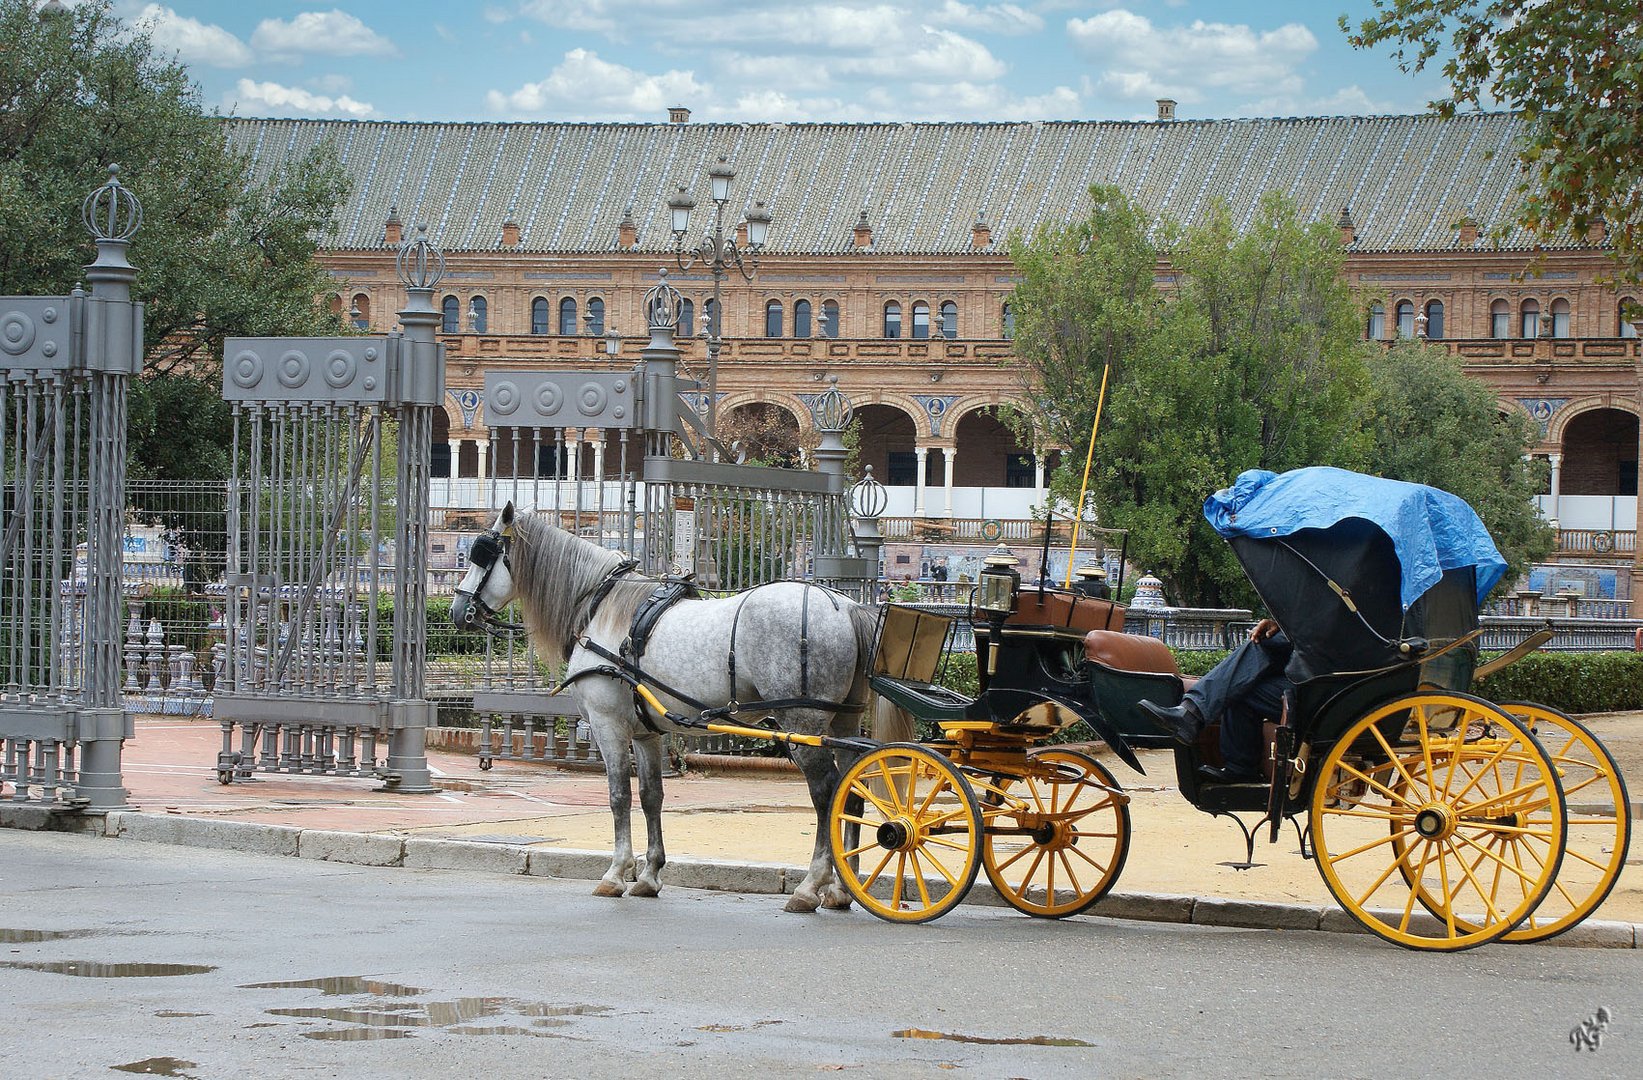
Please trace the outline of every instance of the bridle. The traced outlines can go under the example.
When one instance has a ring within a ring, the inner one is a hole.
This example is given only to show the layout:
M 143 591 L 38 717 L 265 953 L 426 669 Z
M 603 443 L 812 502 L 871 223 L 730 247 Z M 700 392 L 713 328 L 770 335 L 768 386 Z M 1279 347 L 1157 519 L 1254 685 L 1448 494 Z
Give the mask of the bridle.
M 509 556 L 511 545 L 511 529 L 505 532 L 492 528 L 476 537 L 471 547 L 468 558 L 470 565 L 481 569 L 481 575 L 473 590 L 455 589 L 456 595 L 467 599 L 481 629 L 492 636 L 501 637 L 524 629 L 523 624 L 508 622 L 485 602 L 483 595 L 490 579 L 498 565 L 506 566 L 512 574 Z

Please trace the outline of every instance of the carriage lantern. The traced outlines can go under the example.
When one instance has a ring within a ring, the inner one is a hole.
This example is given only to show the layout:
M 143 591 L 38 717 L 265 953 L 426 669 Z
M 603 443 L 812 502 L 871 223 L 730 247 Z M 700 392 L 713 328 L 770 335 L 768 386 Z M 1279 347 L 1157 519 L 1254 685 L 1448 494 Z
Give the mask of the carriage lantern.
M 1020 575 L 1016 568 L 1019 561 L 1007 547 L 1001 544 L 983 559 L 983 567 L 978 576 L 978 589 L 975 609 L 986 614 L 991 625 L 990 644 L 987 670 L 989 675 L 995 672 L 999 640 L 1004 622 L 1009 615 L 1015 611 Z

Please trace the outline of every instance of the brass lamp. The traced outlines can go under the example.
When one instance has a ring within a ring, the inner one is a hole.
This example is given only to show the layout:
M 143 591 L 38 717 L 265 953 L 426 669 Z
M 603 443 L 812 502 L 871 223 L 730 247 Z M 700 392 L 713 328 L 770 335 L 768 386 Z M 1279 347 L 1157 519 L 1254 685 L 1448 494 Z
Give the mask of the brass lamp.
M 983 568 L 979 573 L 975 608 L 986 615 L 991 626 L 989 637 L 989 653 L 986 671 L 989 676 L 995 673 L 1000 638 L 1005 620 L 1016 610 L 1020 575 L 1016 568 L 1020 561 L 1002 543 L 983 559 Z

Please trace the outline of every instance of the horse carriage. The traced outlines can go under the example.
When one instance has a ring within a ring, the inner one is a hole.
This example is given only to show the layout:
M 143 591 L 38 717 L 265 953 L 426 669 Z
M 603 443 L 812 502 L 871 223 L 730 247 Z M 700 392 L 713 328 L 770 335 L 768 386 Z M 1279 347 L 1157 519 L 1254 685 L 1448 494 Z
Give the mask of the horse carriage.
M 1056 738 L 1081 719 L 1128 767 L 1143 771 L 1124 732 L 1150 730 L 1138 702 L 1176 705 L 1186 685 L 1161 642 L 1122 632 L 1124 609 L 1112 601 L 1045 586 L 1023 589 L 1008 557 L 984 570 L 970 609 L 982 692 L 970 699 L 933 681 L 952 639 L 951 618 L 892 604 L 875 614 L 819 587 L 792 582 L 663 609 L 636 650 L 632 633 L 657 582 L 627 578 L 629 563 L 562 533 L 589 552 L 553 557 L 523 574 L 510 562 L 511 506 L 476 553 L 452 611 L 459 624 L 482 624 L 512 598 L 524 598 L 525 624 L 568 657 L 567 673 L 607 761 L 617 824 L 614 864 L 596 892 L 654 895 L 661 865 L 659 737 L 667 731 L 734 733 L 786 743 L 808 779 L 818 815 L 816 852 L 789 910 L 857 904 L 890 922 L 928 922 L 960 904 L 981 872 L 1009 905 L 1032 916 L 1058 918 L 1086 911 L 1113 887 L 1124 867 L 1131 836 L 1129 798 L 1101 760 Z M 1266 726 L 1264 773 L 1255 781 L 1207 779 L 1200 766 L 1219 764 L 1218 726 L 1173 750 L 1181 794 L 1199 810 L 1240 820 L 1249 854 L 1262 827 L 1274 843 L 1288 819 L 1339 905 L 1372 933 L 1409 948 L 1445 951 L 1550 937 L 1584 920 L 1612 890 L 1630 845 L 1627 793 L 1613 757 L 1582 724 L 1543 705 L 1491 702 L 1469 692 L 1473 681 L 1544 644 L 1549 631 L 1480 666 L 1478 606 L 1505 566 L 1470 506 L 1441 491 L 1326 468 L 1245 474 L 1204 506 L 1295 649 L 1283 706 Z M 637 866 L 627 839 L 629 746 L 637 757 L 650 843 Z M 548 564 L 573 599 L 557 609 L 530 605 Z M 871 688 L 878 701 L 873 740 L 854 734 Z M 940 738 L 911 742 L 912 717 L 936 726 Z

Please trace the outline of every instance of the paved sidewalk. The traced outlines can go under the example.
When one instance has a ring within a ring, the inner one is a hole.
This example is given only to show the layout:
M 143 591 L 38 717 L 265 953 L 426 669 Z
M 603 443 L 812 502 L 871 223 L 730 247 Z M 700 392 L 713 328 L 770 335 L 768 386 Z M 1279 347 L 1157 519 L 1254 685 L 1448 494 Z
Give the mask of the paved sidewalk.
M 483 772 L 473 756 L 433 749 L 428 757 L 439 793 L 412 795 L 383 791 L 377 781 L 270 774 L 224 786 L 215 779 L 221 727 L 213 721 L 142 716 L 124 752 L 124 774 L 134 811 L 110 814 L 105 829 L 110 836 L 240 849 L 358 863 L 597 878 L 608 865 L 613 833 L 603 772 L 580 772 L 504 761 Z M 1243 840 L 1231 822 L 1201 814 L 1176 793 L 1171 755 L 1157 750 L 1140 752 L 1148 775 L 1140 776 L 1108 758 L 1132 800 L 1133 841 L 1122 879 L 1095 914 L 1224 925 L 1341 930 L 1358 929 L 1331 899 L 1313 863 L 1300 857 L 1296 833 L 1288 825 L 1275 845 L 1258 838 L 1255 869 L 1239 871 L 1229 864 L 1243 857 Z M 809 858 L 816 823 L 805 786 L 794 772 L 695 769 L 666 781 L 664 823 L 669 861 L 663 885 L 771 893 L 791 892 Z M 1556 943 L 1635 947 L 1643 943 L 1643 873 L 1637 846 L 1604 908 Z M 971 891 L 974 903 L 999 903 L 983 880 Z M 635 836 L 643 844 L 642 818 L 635 804 Z

